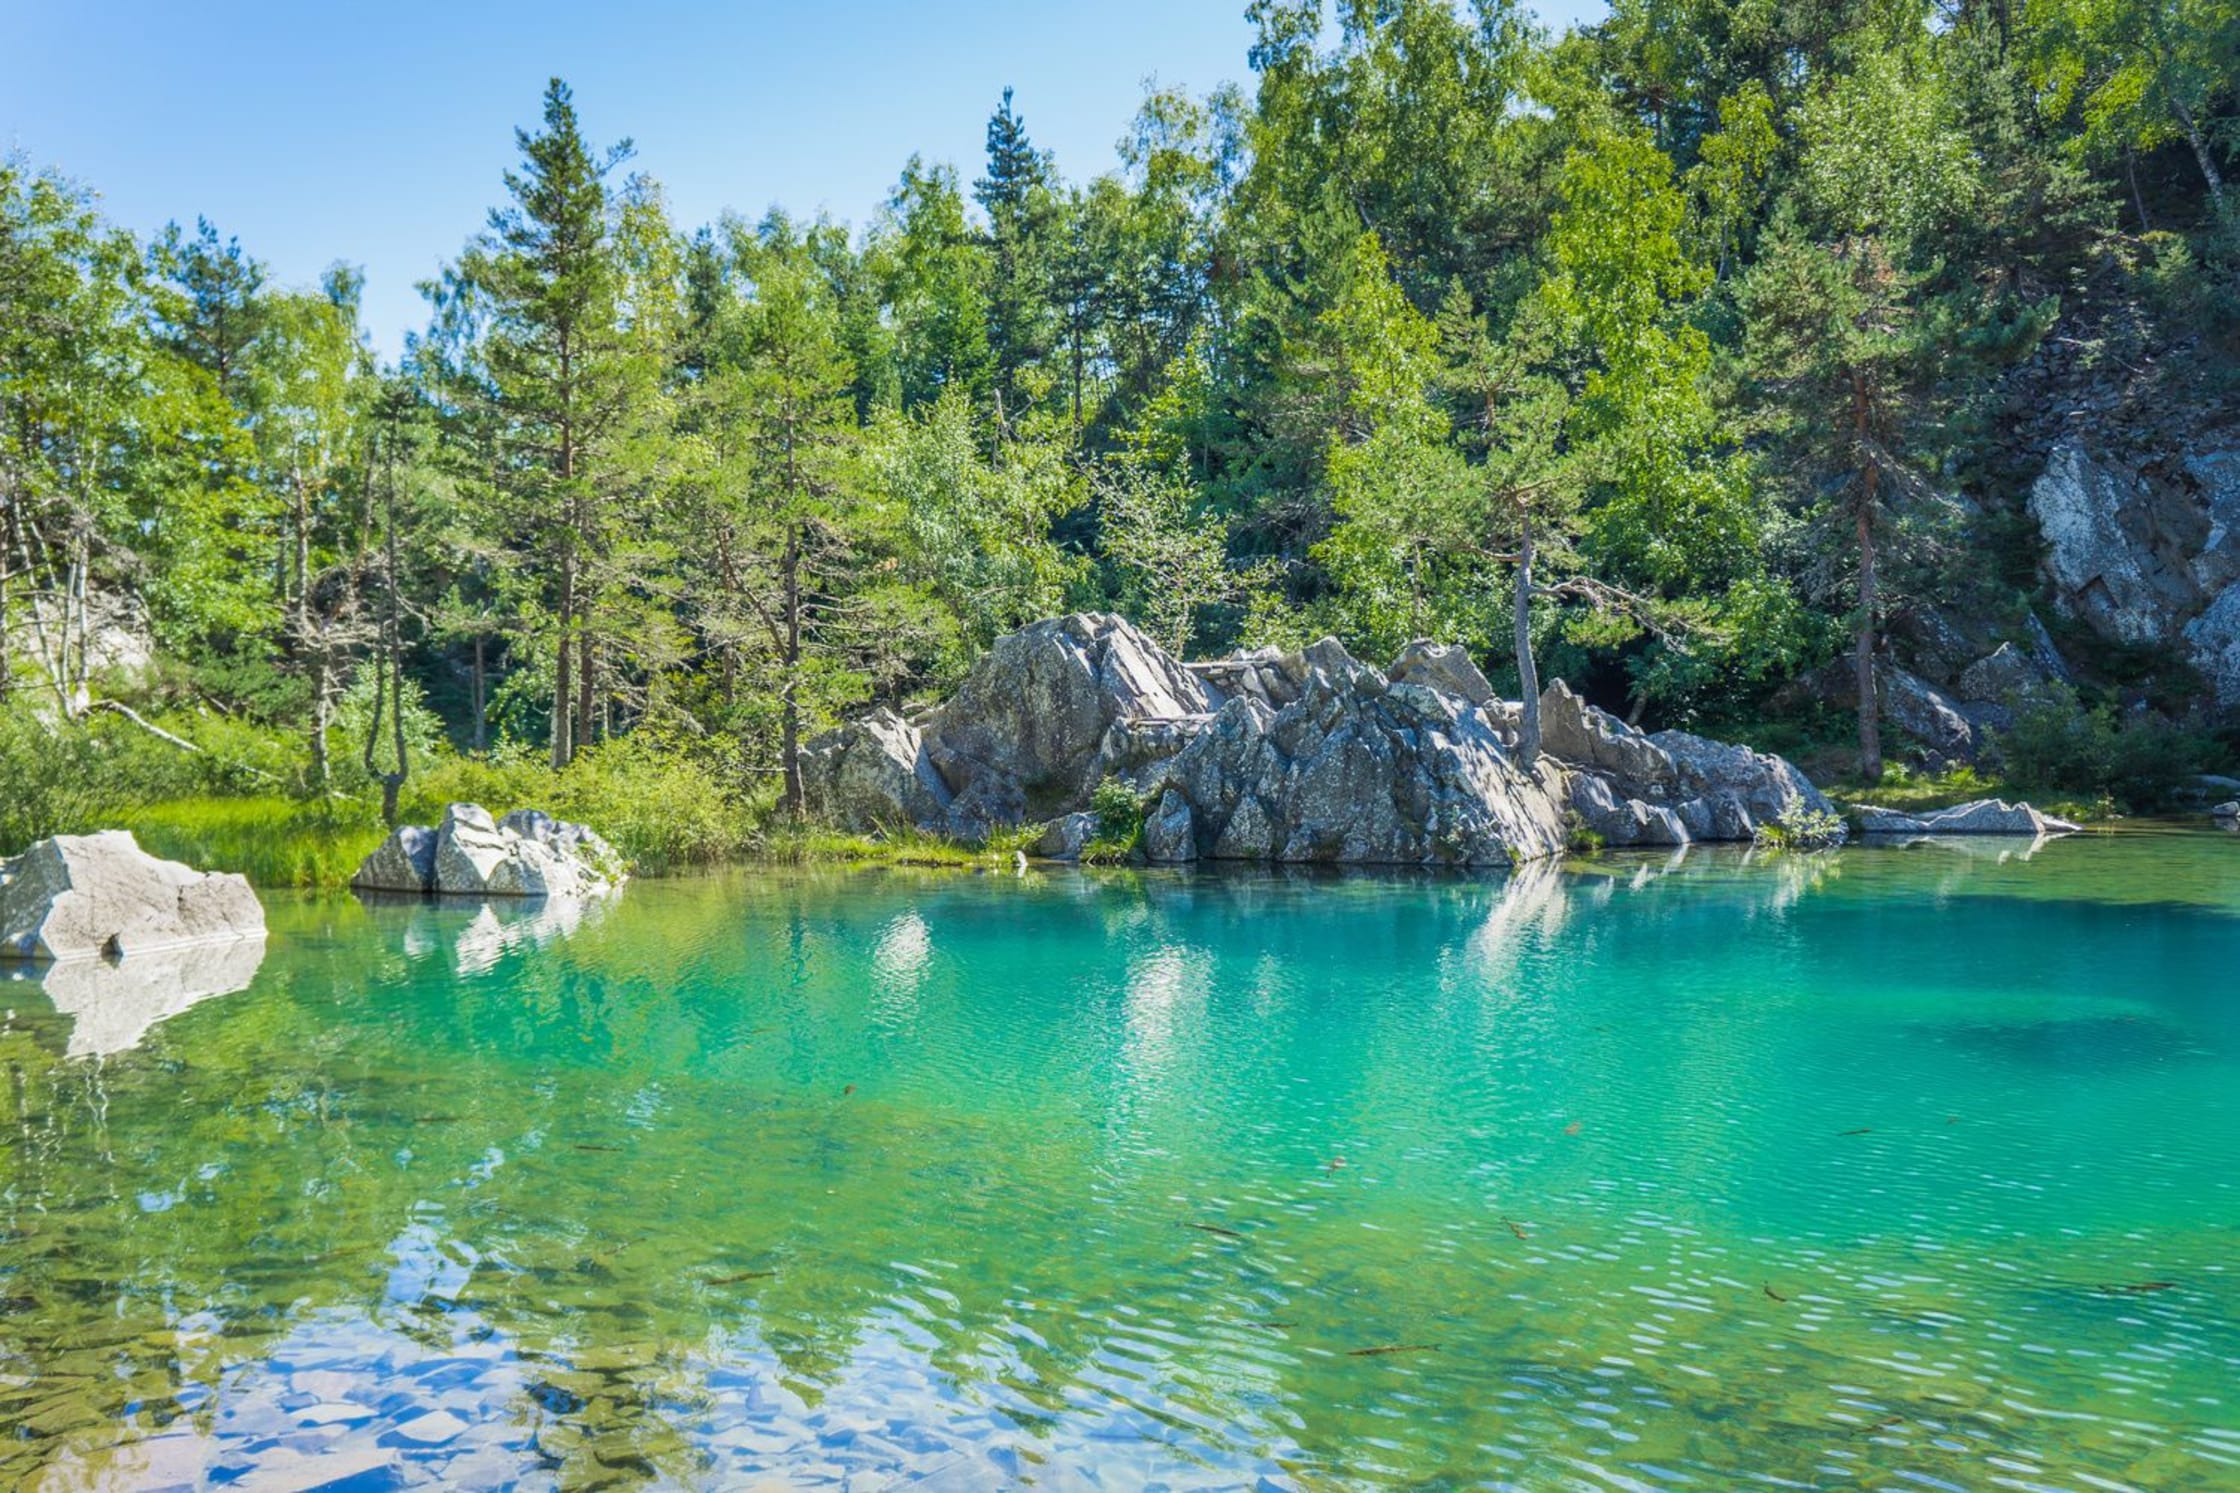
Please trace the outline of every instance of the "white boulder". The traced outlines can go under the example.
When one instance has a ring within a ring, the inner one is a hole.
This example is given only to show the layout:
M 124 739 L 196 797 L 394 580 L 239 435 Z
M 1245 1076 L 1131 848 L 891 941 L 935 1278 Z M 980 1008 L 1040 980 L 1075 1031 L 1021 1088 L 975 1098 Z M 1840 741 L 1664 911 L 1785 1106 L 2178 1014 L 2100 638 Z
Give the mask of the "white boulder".
M 109 831 L 83 836 L 57 836 L 35 843 L 25 853 L 0 865 L 0 957 L 59 961 L 103 956 L 121 957 L 264 936 L 263 909 L 243 876 L 206 872 L 143 853 L 129 831 Z
M 473 896 L 575 899 L 606 894 L 626 879 L 623 860 L 609 843 L 585 826 L 560 820 L 540 810 L 517 810 L 498 822 L 479 804 L 449 804 L 440 827 L 401 826 L 362 863 L 351 884 L 356 890 Z

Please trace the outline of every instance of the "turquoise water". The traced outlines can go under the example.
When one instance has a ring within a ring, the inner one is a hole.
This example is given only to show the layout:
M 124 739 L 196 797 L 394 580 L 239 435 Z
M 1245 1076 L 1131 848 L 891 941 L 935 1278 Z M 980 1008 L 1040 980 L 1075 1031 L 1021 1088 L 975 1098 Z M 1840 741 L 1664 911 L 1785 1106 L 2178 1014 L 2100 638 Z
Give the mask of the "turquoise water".
M 2240 1488 L 2240 836 L 2143 833 L 1796 857 L 1701 852 L 1483 879 L 1197 874 L 754 873 L 638 886 L 585 917 L 273 898 L 271 946 L 245 989 L 184 1006 L 142 1033 L 65 1016 L 35 982 L 0 988 L 0 1487 L 877 1486 L 1284 1486 Z

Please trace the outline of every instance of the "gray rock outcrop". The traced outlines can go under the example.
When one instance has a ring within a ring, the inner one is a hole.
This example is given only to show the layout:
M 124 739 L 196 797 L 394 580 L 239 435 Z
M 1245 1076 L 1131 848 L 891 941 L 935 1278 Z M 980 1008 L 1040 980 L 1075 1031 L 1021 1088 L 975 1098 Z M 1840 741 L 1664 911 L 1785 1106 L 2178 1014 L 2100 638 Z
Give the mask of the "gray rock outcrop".
M 1124 618 L 1107 614 L 1077 614 L 1039 622 L 1002 638 L 932 718 L 921 736 L 924 754 L 952 796 L 943 820 L 952 832 L 969 835 L 1077 806 L 1107 776 L 1130 777 L 1176 751 L 1218 702 L 1207 686 Z
M 398 828 L 362 862 L 351 883 L 357 890 L 422 894 L 434 884 L 437 832 L 431 827 L 409 825 Z
M 2154 462 L 2105 455 L 2073 437 L 2057 442 L 2030 493 L 2029 508 L 2046 543 L 2045 570 L 2062 608 L 2114 642 L 2175 647 L 2203 672 L 2222 707 L 2240 706 L 2240 449 L 2202 449 Z
M 928 756 L 920 730 L 892 711 L 881 707 L 846 727 L 820 736 L 804 747 L 803 784 L 808 812 L 823 821 L 860 833 L 946 821 L 953 796 Z
M 1453 695 L 1482 708 L 1497 701 L 1496 693 L 1466 649 L 1458 645 L 1442 645 L 1423 638 L 1409 642 L 1387 672 L 1391 682 L 1421 685 Z
M 1162 770 L 1163 795 L 1146 823 L 1146 853 L 1154 860 L 1214 859 L 1411 865 L 1492 866 L 1556 854 L 1565 843 L 1557 772 L 1521 772 L 1484 710 L 1464 695 L 1417 682 L 1394 682 L 1328 638 L 1265 666 L 1276 676 L 1267 689 L 1234 697 Z M 1290 699 L 1275 709 L 1266 697 Z
M 1543 704 L 1546 753 L 1535 772 L 1522 771 L 1512 754 L 1521 707 L 1500 700 L 1465 650 L 1418 640 L 1385 670 L 1360 662 L 1332 638 L 1294 652 L 1265 648 L 1203 663 L 1178 664 L 1123 619 L 1093 614 L 1044 621 L 1001 640 L 955 695 L 917 726 L 883 710 L 817 739 L 804 754 L 807 796 L 819 816 L 860 830 L 912 825 L 971 838 L 997 827 L 1047 820 L 1035 850 L 1054 859 L 1076 856 L 1094 828 L 1083 811 L 1098 782 L 1121 779 L 1149 803 L 1142 845 L 1147 859 L 1490 866 L 1555 855 L 1565 846 L 1567 812 L 1579 811 L 1613 844 L 1668 844 L 1742 838 L 1798 807 L 1827 811 L 1826 801 L 1784 760 L 1674 731 L 1646 737 L 1581 702 L 1559 683 Z
M 1871 805 L 1856 806 L 1863 832 L 1870 835 L 2044 835 L 2076 832 L 2081 826 L 2041 812 L 2030 804 L 1987 799 L 1915 814 Z
M 1969 665 L 1959 676 L 1957 687 L 1961 699 L 1971 702 L 2009 703 L 2037 695 L 2057 682 L 2035 655 L 2010 642 L 2002 644 L 1991 653 Z
M 1791 764 L 1781 757 L 1675 730 L 1644 734 L 1582 700 L 1561 680 L 1551 683 L 1540 698 L 1544 750 L 1573 769 L 1567 780 L 1568 806 L 1608 846 L 1672 845 L 1704 840 L 1747 840 L 1761 828 L 1802 811 L 1833 815 L 1833 805 Z
M 401 826 L 360 865 L 351 885 L 364 892 L 570 899 L 600 896 L 615 889 L 626 877 L 622 858 L 604 839 L 584 825 L 559 820 L 541 810 L 517 810 L 498 822 L 478 804 L 451 804 L 440 827 Z
M 265 930 L 263 909 L 243 876 L 206 872 L 144 853 L 129 831 L 107 831 L 86 836 L 57 836 L 37 842 L 19 856 L 0 865 L 0 957 L 52 961 L 108 956 L 118 958 L 263 937 Z
M 1031 849 L 1036 856 L 1052 860 L 1077 860 L 1098 830 L 1098 818 L 1094 813 L 1083 810 L 1062 815 L 1046 823 Z
M 1882 674 L 1881 701 L 1886 720 L 1928 749 L 1932 763 L 1976 761 L 1981 744 L 1977 727 L 1966 706 L 1912 672 L 1891 667 Z

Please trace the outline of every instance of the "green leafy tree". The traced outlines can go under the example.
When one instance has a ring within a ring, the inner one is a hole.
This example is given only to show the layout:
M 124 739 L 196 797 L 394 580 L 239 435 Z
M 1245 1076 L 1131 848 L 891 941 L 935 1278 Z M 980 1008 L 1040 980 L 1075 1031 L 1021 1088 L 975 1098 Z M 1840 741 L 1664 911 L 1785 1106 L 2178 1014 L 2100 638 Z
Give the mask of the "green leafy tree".
M 2029 0 L 2027 10 L 2035 74 L 2053 109 L 2078 111 L 2084 124 L 2075 141 L 2084 150 L 2149 149 L 2171 138 L 2183 139 L 2192 154 L 2217 219 L 2228 220 L 2229 208 L 2217 154 L 2230 125 L 2214 111 L 2230 105 L 2240 73 L 2240 9 L 2226 0 Z

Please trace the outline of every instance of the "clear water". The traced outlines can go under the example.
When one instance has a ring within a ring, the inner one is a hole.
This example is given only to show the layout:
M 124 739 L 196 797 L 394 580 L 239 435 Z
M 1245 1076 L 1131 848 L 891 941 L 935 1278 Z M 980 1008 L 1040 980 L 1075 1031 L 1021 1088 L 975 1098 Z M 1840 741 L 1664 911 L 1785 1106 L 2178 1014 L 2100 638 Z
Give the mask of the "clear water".
M 883 1486 L 1299 1486 L 2240 1488 L 2240 836 L 2138 833 L 2057 841 L 2024 858 L 2012 842 L 1765 859 L 1715 852 L 1490 879 L 1262 875 L 759 873 L 639 886 L 589 918 L 276 899 L 271 946 L 246 990 L 190 1005 L 139 1035 L 84 1029 L 30 982 L 0 990 L 0 1487 Z

